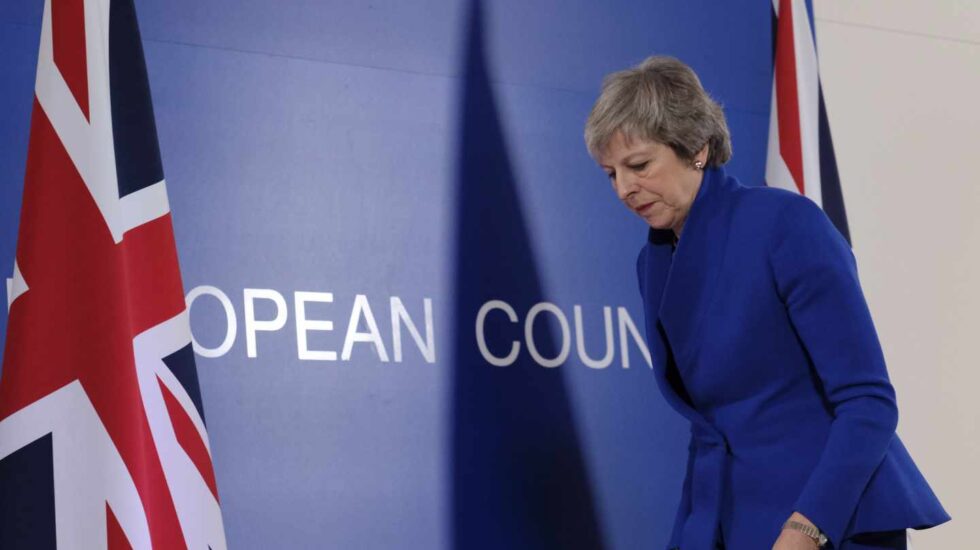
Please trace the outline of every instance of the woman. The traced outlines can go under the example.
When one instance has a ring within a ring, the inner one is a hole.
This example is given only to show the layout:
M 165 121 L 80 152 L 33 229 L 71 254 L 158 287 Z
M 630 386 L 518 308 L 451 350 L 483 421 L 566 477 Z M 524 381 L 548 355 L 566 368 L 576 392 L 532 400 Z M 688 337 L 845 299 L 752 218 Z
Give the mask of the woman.
M 950 519 L 895 433 L 897 414 L 895 398 L 849 246 L 816 204 L 798 194 L 772 188 L 743 186 L 721 168 L 731 157 L 729 134 L 722 109 L 705 93 L 692 69 L 672 57 L 651 57 L 635 68 L 609 75 L 588 119 L 585 134 L 588 150 L 608 175 L 619 199 L 652 228 L 636 264 L 658 384 L 667 401 L 692 423 L 687 472 L 669 547 L 685 550 L 778 550 L 906 548 L 905 529 L 931 527 Z

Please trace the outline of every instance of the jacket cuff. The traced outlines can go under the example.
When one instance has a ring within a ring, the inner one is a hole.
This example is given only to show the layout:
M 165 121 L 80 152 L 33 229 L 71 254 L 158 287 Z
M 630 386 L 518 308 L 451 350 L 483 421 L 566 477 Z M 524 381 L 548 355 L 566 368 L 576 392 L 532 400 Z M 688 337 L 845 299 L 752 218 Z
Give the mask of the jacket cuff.
M 865 483 L 855 483 L 853 479 L 846 480 L 834 479 L 834 476 L 818 471 L 816 476 L 809 481 L 808 485 L 795 504 L 794 511 L 801 513 L 825 535 L 834 548 L 840 547 L 849 526 L 858 502 L 865 487 Z

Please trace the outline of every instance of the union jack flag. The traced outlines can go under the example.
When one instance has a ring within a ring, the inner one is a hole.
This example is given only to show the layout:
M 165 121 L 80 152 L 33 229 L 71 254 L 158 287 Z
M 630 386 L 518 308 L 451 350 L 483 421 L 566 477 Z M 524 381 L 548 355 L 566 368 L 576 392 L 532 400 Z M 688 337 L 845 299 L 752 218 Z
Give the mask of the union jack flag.
M 783 188 L 803 194 L 821 206 L 825 212 L 845 238 L 850 241 L 849 231 L 834 152 L 819 75 L 811 5 L 805 0 L 773 0 L 774 71 L 766 175 L 766 181 L 769 186 Z
M 9 319 L 0 390 L 0 549 L 226 548 L 225 536 L 202 405 L 139 32 L 132 0 L 47 0 L 44 8 L 22 209 L 13 276 L 7 283 Z

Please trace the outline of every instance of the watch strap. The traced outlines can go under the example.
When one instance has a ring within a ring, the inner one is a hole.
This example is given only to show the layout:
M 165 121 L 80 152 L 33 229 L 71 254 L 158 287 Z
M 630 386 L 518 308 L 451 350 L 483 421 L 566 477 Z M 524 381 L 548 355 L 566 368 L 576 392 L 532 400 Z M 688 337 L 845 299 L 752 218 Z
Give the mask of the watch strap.
M 819 549 L 826 545 L 828 539 L 817 527 L 792 520 L 788 520 L 783 524 L 783 529 L 792 529 L 800 532 L 812 539 L 817 545 Z

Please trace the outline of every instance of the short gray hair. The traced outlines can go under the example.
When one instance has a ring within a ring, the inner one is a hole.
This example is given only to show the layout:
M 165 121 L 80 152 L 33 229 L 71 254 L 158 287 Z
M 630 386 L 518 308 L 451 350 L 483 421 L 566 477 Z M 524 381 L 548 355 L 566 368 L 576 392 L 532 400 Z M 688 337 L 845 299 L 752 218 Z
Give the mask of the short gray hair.
M 706 93 L 694 71 L 678 59 L 667 56 L 651 56 L 635 67 L 610 74 L 604 79 L 601 93 L 588 117 L 585 128 L 585 141 L 590 154 L 597 160 L 616 131 L 622 131 L 627 137 L 647 139 L 668 145 L 682 160 L 691 160 L 707 144 L 708 151 L 707 166 L 719 166 L 730 160 L 732 149 L 728 127 L 721 106 Z

